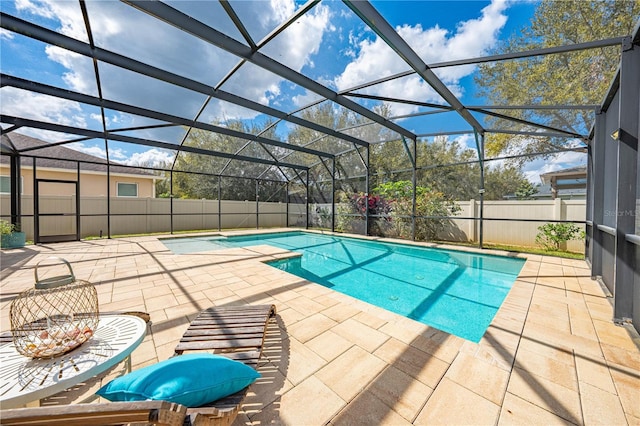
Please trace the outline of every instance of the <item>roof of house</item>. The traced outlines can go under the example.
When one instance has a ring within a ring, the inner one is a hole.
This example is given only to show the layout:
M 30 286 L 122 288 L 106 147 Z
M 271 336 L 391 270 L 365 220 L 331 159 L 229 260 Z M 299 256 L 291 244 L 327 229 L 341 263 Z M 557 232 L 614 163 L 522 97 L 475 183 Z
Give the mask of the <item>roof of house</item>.
M 549 182 L 551 178 L 555 177 L 566 178 L 577 178 L 586 177 L 587 170 L 587 166 L 576 166 L 578 167 L 567 168 L 545 173 L 540 175 L 541 180 L 544 185 Z
M 91 155 L 60 145 L 51 145 L 45 141 L 18 133 L 4 134 L 1 137 L 2 145 L 9 147 L 15 147 L 19 152 L 26 149 L 30 149 L 23 154 L 38 157 L 42 156 L 47 158 L 38 158 L 36 163 L 38 167 L 77 170 L 77 162 L 82 162 L 81 171 L 89 171 L 106 172 L 107 161 L 103 158 L 98 157 Z M 115 164 L 110 160 L 110 173 L 116 173 L 138 175 L 151 177 L 155 175 L 149 171 Z M 21 156 L 21 165 L 33 165 L 33 160 L 31 157 Z M 0 163 L 8 164 L 9 160 L 8 157 L 4 155 L 0 157 Z M 39 148 L 33 150 L 30 148 Z
M 536 198 L 548 198 L 546 197 L 552 198 L 553 195 L 552 190 L 552 186 L 549 184 L 543 184 L 538 187 L 538 192 L 531 197 Z M 561 188 L 562 190 L 561 195 L 569 197 L 586 196 L 586 186 L 585 186 L 581 188 L 573 188 L 565 189 Z

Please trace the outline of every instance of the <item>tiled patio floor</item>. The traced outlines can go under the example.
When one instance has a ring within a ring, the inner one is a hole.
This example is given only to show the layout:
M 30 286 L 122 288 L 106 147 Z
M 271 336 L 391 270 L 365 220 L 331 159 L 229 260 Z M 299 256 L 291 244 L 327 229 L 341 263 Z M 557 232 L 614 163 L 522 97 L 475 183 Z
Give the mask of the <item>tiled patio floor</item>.
M 33 285 L 33 268 L 39 261 L 52 254 L 71 261 L 76 275 L 97 285 L 101 311 L 137 310 L 150 312 L 152 321 L 146 339 L 132 354 L 134 369 L 168 358 L 190 320 L 202 309 L 213 305 L 274 303 L 278 308 L 278 320 L 270 329 L 261 369 L 262 378 L 253 384 L 243 410 L 234 424 L 332 425 L 423 424 L 463 425 L 530 424 L 640 425 L 640 340 L 632 327 L 613 325 L 611 304 L 596 281 L 591 280 L 586 262 L 529 255 L 523 270 L 482 341 L 477 345 L 264 265 L 263 261 L 287 255 L 284 251 L 267 246 L 174 256 L 155 236 L 31 246 L 2 253 L 1 330 L 8 330 L 9 305 L 15 294 Z

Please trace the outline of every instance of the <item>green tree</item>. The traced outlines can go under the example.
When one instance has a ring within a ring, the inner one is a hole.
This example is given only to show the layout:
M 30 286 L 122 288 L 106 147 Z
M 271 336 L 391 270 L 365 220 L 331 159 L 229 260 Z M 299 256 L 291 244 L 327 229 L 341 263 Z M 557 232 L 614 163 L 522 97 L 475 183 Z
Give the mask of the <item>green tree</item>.
M 518 165 L 506 164 L 499 167 L 487 167 L 485 171 L 485 189 L 484 200 L 500 200 L 504 199 L 506 195 L 514 194 L 517 189 L 528 182 Z
M 446 137 L 436 137 L 432 143 L 419 143 L 419 164 L 429 167 L 418 172 L 418 183 L 443 193 L 449 198 L 456 200 L 462 200 L 477 199 L 480 186 L 480 167 L 476 149 L 464 147 L 457 141 L 451 141 Z M 520 184 L 526 180 L 518 165 L 486 163 L 484 176 L 485 186 L 485 192 L 484 199 L 489 200 L 501 200 L 508 194 L 513 194 Z M 457 164 L 449 166 L 445 164 Z
M 165 171 L 153 171 L 159 178 L 155 182 L 155 193 L 157 198 L 166 198 L 170 197 L 171 193 L 170 180 L 170 173 Z M 170 168 L 171 164 L 163 164 L 156 167 Z
M 157 198 L 166 198 L 170 196 L 170 180 L 169 178 L 170 174 L 166 171 L 171 169 L 171 162 L 163 161 L 152 161 L 150 160 L 146 161 L 140 161 L 133 164 L 142 168 L 155 169 L 146 171 L 157 176 L 155 183 L 155 193 Z
M 536 104 L 544 105 L 565 104 L 597 104 L 601 102 L 619 63 L 620 55 L 620 45 L 606 48 L 591 49 L 568 53 L 540 56 L 522 60 L 500 61 L 480 65 L 476 80 L 480 88 L 480 96 L 488 98 L 490 103 L 519 105 Z M 640 14 L 640 0 L 583 0 L 565 1 L 543 0 L 538 6 L 530 25 L 524 28 L 521 35 L 513 34 L 492 53 L 505 53 L 572 44 L 631 34 Z M 488 134 L 485 142 L 488 155 L 541 152 L 566 144 L 566 139 L 495 134 Z M 550 110 L 546 111 L 510 110 L 507 115 L 534 121 L 541 121 L 548 125 L 584 134 L 589 132 L 593 118 L 592 112 L 588 110 Z M 510 126 L 514 129 L 528 129 L 524 126 L 492 118 L 494 127 Z
M 300 162 L 314 167 L 310 169 L 311 196 L 313 202 L 328 203 L 331 199 L 332 162 L 327 160 L 301 153 L 295 153 L 286 159 Z M 354 149 L 354 144 L 307 127 L 295 126 L 289 134 L 287 139 L 289 143 L 306 147 L 320 151 L 331 153 L 345 152 Z M 336 130 L 344 129 L 354 124 L 354 116 L 344 108 L 336 108 L 329 102 L 323 103 L 303 110 L 300 114 L 303 119 Z M 363 173 L 364 168 L 355 151 L 348 154 L 340 156 L 336 163 L 336 178 L 342 179 Z M 357 188 L 349 186 L 346 191 L 356 192 Z
M 463 200 L 477 197 L 478 190 L 480 183 L 480 170 L 478 162 L 477 150 L 463 146 L 456 140 L 451 141 L 447 136 L 440 136 L 429 142 L 425 141 L 418 144 L 418 166 L 423 167 L 418 174 L 418 183 L 444 194 L 452 199 Z
M 521 184 L 515 192 L 516 198 L 520 200 L 527 200 L 531 199 L 534 194 L 538 193 L 537 187 L 527 180 L 521 183 Z
M 336 154 L 336 176 L 339 193 L 350 194 L 366 191 L 365 185 L 366 165 L 366 148 L 340 138 L 326 135 L 313 129 L 294 125 L 287 138 L 288 143 L 306 147 L 325 152 Z M 373 173 L 376 153 L 385 145 L 374 143 L 392 138 L 393 132 L 353 112 L 329 102 L 325 102 L 301 111 L 300 116 L 307 120 L 341 132 L 367 142 L 371 142 L 371 164 Z M 298 161 L 311 166 L 312 201 L 322 203 L 329 202 L 330 198 L 332 162 L 327 160 L 323 164 L 319 158 L 301 153 L 294 153 L 287 157 L 287 161 Z M 382 104 L 372 108 L 377 113 L 384 116 L 389 116 L 389 108 Z
M 175 159 L 173 177 L 174 183 L 173 192 L 174 196 L 182 198 L 207 199 L 217 199 L 219 186 L 217 174 L 236 177 L 223 177 L 220 182 L 221 198 L 231 200 L 256 200 L 256 181 L 252 179 L 260 176 L 267 177 L 275 176 L 269 170 L 268 165 L 237 160 L 229 160 L 225 158 L 198 154 L 189 152 L 180 152 Z M 274 156 L 283 156 L 280 148 L 266 145 L 262 146 L 256 142 L 193 128 L 185 142 L 185 145 L 214 151 L 272 160 Z M 248 124 L 242 121 L 235 120 L 225 123 L 225 127 L 250 134 L 259 134 L 263 128 L 267 128 L 272 122 L 261 125 L 257 123 Z M 259 193 L 266 194 L 259 199 L 266 201 L 270 194 L 281 191 L 282 184 L 276 182 L 260 181 Z M 274 127 L 260 135 L 273 140 L 278 140 Z
M 447 199 L 462 200 L 477 199 L 480 186 L 480 167 L 476 149 L 464 147 L 457 141 L 450 141 L 447 136 L 440 136 L 431 141 L 420 140 L 417 145 L 419 170 L 417 176 L 417 185 L 427 187 L 444 194 Z M 412 175 L 412 166 L 404 146 L 400 140 L 390 143 L 377 144 L 372 147 L 376 154 L 372 156 L 372 170 L 374 174 L 371 180 L 372 187 L 389 182 L 410 180 Z M 503 199 L 505 195 L 513 194 L 516 190 L 526 179 L 518 165 L 486 163 L 485 168 L 485 200 L 498 200 Z
M 407 238 L 412 238 L 412 229 L 411 220 L 403 217 L 413 215 L 413 186 L 411 181 L 398 181 L 384 183 L 374 188 L 374 193 L 390 202 L 391 218 L 389 227 L 393 230 L 392 236 Z M 449 197 L 445 194 L 425 186 L 417 186 L 415 212 L 416 216 L 449 216 L 456 215 L 460 210 L 459 206 Z M 437 239 L 439 233 L 451 222 L 447 219 L 438 217 L 429 219 L 423 219 L 416 221 L 416 239 L 421 240 L 432 240 Z

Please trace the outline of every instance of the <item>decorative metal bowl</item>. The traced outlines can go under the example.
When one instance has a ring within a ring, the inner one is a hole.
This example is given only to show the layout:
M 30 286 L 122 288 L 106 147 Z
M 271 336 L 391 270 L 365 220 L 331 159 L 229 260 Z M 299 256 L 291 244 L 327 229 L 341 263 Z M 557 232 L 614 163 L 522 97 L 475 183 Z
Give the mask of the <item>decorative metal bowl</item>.
M 10 308 L 10 319 L 14 345 L 20 354 L 34 358 L 52 358 L 73 350 L 91 338 L 98 324 L 99 315 L 97 291 L 91 282 L 76 279 L 70 264 L 65 259 L 49 257 L 57 262 L 46 266 L 65 264 L 69 271 L 68 275 L 56 276 L 40 280 L 38 276 L 38 268 L 41 262 L 35 266 L 35 288 L 21 292 L 12 302 Z

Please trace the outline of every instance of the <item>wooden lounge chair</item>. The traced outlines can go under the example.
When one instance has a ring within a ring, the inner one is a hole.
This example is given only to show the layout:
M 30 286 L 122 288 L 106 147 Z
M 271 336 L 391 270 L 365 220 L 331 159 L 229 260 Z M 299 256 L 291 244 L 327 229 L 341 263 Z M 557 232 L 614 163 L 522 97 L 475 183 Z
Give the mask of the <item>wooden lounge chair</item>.
M 48 407 L 20 408 L 16 409 L 2 410 L 0 423 L 4 426 L 31 425 L 66 426 L 113 425 L 119 425 L 133 422 L 137 425 L 170 426 L 183 426 L 187 408 L 181 405 L 162 401 L 142 401 L 140 402 L 124 402 L 112 403 L 63 405 Z
M 51 407 L 23 408 L 0 411 L 0 424 L 5 425 L 42 425 L 53 426 L 98 425 L 135 424 L 164 426 L 175 425 L 210 426 L 230 425 L 235 419 L 248 388 L 201 407 L 189 408 L 165 401 L 117 402 L 94 404 L 79 404 Z M 196 351 L 210 351 L 244 363 L 256 369 L 262 353 L 267 325 L 270 319 L 275 317 L 276 309 L 274 305 L 245 306 L 212 308 L 202 311 L 191 323 L 175 349 L 175 355 Z
M 241 362 L 255 369 L 261 356 L 262 352 L 267 325 L 270 319 L 275 318 L 276 310 L 275 305 L 248 305 L 233 307 L 216 307 L 203 310 L 191 323 L 175 349 L 175 354 L 179 355 L 186 352 L 201 351 L 210 351 Z M 237 415 L 242 401 L 247 393 L 248 387 L 240 391 L 203 407 L 191 408 L 187 409 L 187 416 L 205 416 L 216 420 L 216 425 L 230 425 Z

